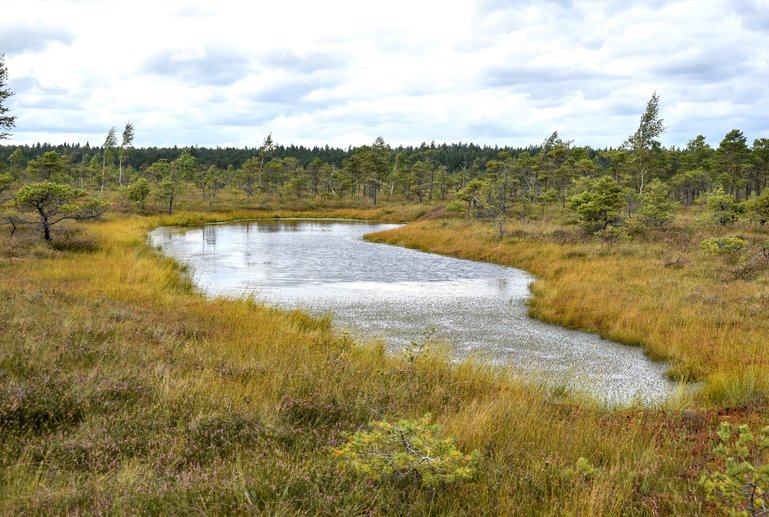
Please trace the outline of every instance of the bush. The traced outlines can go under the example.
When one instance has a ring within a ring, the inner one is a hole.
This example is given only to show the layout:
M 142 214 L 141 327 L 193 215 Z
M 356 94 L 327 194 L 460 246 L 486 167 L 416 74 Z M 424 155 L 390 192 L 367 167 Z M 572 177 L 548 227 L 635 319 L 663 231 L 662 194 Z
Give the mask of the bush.
M 728 225 L 733 223 L 738 219 L 741 212 L 741 205 L 737 203 L 733 195 L 724 192 L 723 188 L 719 187 L 711 192 L 706 201 L 706 206 L 711 222 L 721 225 Z
M 461 200 L 455 199 L 448 203 L 446 207 L 446 211 L 451 212 L 464 212 L 467 207 L 467 203 Z
M 737 237 L 722 237 L 720 238 L 715 238 L 705 239 L 701 242 L 700 247 L 704 252 L 713 254 L 722 255 L 737 253 L 743 249 L 747 242 L 744 240 Z
M 620 211 L 624 204 L 622 196 L 623 192 L 621 188 L 614 179 L 609 176 L 604 176 L 597 179 L 584 181 L 579 186 L 581 192 L 571 197 L 568 202 L 568 207 L 575 211 L 579 218 L 579 222 L 588 233 L 593 233 L 600 230 L 604 230 L 610 225 L 617 225 L 620 220 Z
M 146 202 L 151 192 L 151 187 L 149 181 L 145 178 L 139 178 L 125 188 L 124 193 L 128 200 L 132 202 L 136 206 L 139 211 L 143 212 L 146 206 Z
M 676 205 L 670 196 L 670 188 L 662 181 L 656 179 L 649 183 L 649 184 L 641 197 L 642 201 L 642 205 L 638 212 L 639 218 L 644 225 L 652 227 L 662 227 L 668 225 L 672 219 Z
M 769 511 L 766 498 L 766 492 L 769 488 L 769 466 L 766 462 L 766 455 L 769 450 L 769 426 L 763 427 L 755 437 L 746 423 L 735 428 L 727 422 L 722 422 L 718 432 L 719 441 L 713 451 L 721 462 L 724 470 L 717 470 L 701 477 L 700 484 L 704 489 L 707 497 L 731 515 L 766 515 Z
M 769 219 L 769 189 L 764 189 L 760 195 L 751 197 L 746 204 L 746 208 L 751 217 L 757 221 L 763 226 Z
M 379 421 L 372 423 L 369 430 L 358 432 L 350 436 L 343 447 L 332 450 L 341 463 L 374 480 L 389 478 L 399 480 L 412 479 L 424 487 L 435 488 L 444 484 L 455 483 L 472 478 L 479 455 L 477 450 L 467 456 L 457 449 L 452 438 L 440 438 L 441 430 L 439 426 L 429 424 L 429 415 L 417 421 L 402 420 L 394 424 Z
M 629 235 L 626 229 L 620 227 L 616 227 L 612 225 L 609 225 L 604 229 L 596 232 L 593 234 L 608 243 L 614 243 L 619 241 L 628 239 Z

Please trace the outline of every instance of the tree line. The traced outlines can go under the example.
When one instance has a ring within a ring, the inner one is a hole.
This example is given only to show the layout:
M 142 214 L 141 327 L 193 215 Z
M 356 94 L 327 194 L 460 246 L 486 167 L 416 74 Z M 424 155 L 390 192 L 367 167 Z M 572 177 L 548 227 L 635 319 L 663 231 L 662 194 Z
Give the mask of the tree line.
M 457 195 L 471 206 L 482 201 L 474 193 L 501 176 L 508 200 L 535 203 L 565 202 L 582 178 L 610 177 L 625 190 L 631 212 L 646 186 L 656 178 L 669 186 L 672 199 L 690 206 L 704 193 L 719 188 L 739 201 L 762 194 L 769 182 L 769 138 L 757 138 L 750 146 L 741 130 L 731 130 L 715 148 L 700 135 L 690 140 L 684 148 L 665 148 L 639 128 L 621 147 L 596 150 L 578 146 L 554 133 L 540 145 L 523 148 L 495 148 L 466 144 L 424 144 L 418 147 L 391 147 L 378 137 L 372 144 L 344 150 L 275 145 L 269 136 L 261 146 L 253 149 L 169 148 L 131 148 L 133 126 L 129 123 L 119 143 L 111 130 L 104 146 L 0 146 L 0 171 L 5 177 L 27 181 L 54 181 L 88 189 L 121 188 L 143 178 L 157 187 L 162 183 L 191 184 L 215 196 L 215 191 L 230 187 L 250 197 L 258 193 L 296 198 L 331 197 L 364 197 L 375 203 L 382 197 L 418 202 L 441 201 Z
M 23 184 L 44 183 L 61 185 L 93 194 L 117 192 L 142 212 L 153 199 L 166 211 L 173 212 L 182 193 L 195 193 L 213 209 L 221 192 L 227 190 L 249 204 L 248 199 L 275 198 L 279 200 L 364 200 L 375 205 L 382 199 L 422 203 L 443 203 L 448 210 L 463 211 L 495 221 L 502 235 L 512 205 L 525 217 L 529 206 L 558 206 L 571 209 L 588 232 L 610 232 L 624 220 L 634 219 L 655 227 L 667 224 L 676 205 L 692 205 L 707 192 L 709 208 L 719 206 L 718 224 L 727 224 L 748 213 L 763 225 L 769 217 L 769 138 L 758 138 L 750 143 L 740 129 L 729 131 L 715 147 L 699 134 L 682 147 L 663 147 L 658 138 L 666 130 L 659 113 L 659 98 L 655 92 L 650 99 L 636 129 L 619 147 L 600 149 L 577 145 L 554 132 L 538 145 L 522 148 L 481 146 L 468 143 L 391 147 L 380 137 L 370 144 L 346 149 L 279 145 L 269 134 L 258 148 L 133 148 L 134 126 L 129 121 L 120 135 L 111 127 L 102 146 L 68 145 L 0 146 L 0 205 L 21 207 L 22 201 L 8 202 Z M 4 129 L 10 129 L 14 122 L 4 112 Z

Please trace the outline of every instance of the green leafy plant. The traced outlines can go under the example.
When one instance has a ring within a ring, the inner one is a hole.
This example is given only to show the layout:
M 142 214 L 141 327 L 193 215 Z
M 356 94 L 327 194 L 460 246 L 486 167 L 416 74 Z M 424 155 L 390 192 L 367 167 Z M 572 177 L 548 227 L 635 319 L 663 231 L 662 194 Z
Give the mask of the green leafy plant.
M 720 225 L 728 225 L 733 223 L 740 217 L 741 207 L 736 201 L 733 195 L 725 192 L 722 187 L 716 187 L 709 195 L 706 202 L 706 208 L 711 222 Z
M 736 253 L 742 250 L 746 246 L 746 241 L 737 237 L 723 237 L 719 238 L 703 239 L 700 246 L 703 251 L 707 253 L 722 255 Z
M 590 234 L 600 230 L 604 230 L 610 225 L 617 225 L 621 219 L 620 212 L 624 204 L 622 187 L 611 177 L 604 176 L 596 179 L 587 179 L 581 182 L 577 186 L 579 193 L 569 198 L 567 205 L 570 209 L 574 210 L 578 216 L 580 225 Z
M 595 477 L 599 472 L 599 468 L 591 464 L 589 460 L 584 457 L 579 457 L 573 467 L 571 466 L 564 468 L 561 472 L 563 478 L 572 482 L 577 481 L 587 481 Z
M 144 211 L 147 199 L 148 199 L 152 189 L 149 181 L 145 178 L 139 178 L 127 186 L 125 190 L 125 194 L 128 200 L 135 204 L 135 205 L 140 211 Z
M 643 225 L 653 227 L 663 227 L 669 225 L 674 215 L 676 204 L 670 197 L 670 187 L 658 179 L 654 179 L 648 185 L 641 197 L 642 205 L 638 212 L 639 218 Z
M 748 425 L 744 424 L 734 427 L 728 421 L 720 424 L 718 435 L 719 440 L 713 451 L 720 458 L 724 470 L 717 470 L 700 478 L 700 484 L 704 489 L 708 499 L 715 502 L 731 515 L 746 516 L 757 516 L 769 514 L 766 496 L 766 491 L 769 487 L 769 465 L 766 461 L 769 450 L 769 426 L 764 427 L 754 436 Z
M 477 450 L 468 455 L 461 452 L 456 446 L 452 438 L 444 438 L 440 427 L 429 423 L 430 415 L 417 420 L 401 420 L 394 424 L 382 421 L 371 423 L 368 429 L 351 434 L 343 446 L 332 451 L 342 465 L 349 467 L 373 480 L 380 480 L 388 478 L 399 480 L 410 478 L 424 487 L 432 488 L 473 478 L 479 454 Z
M 446 205 L 446 211 L 453 212 L 464 212 L 467 207 L 467 203 L 459 199 L 454 199 Z
M 598 237 L 604 241 L 608 243 L 613 243 L 624 240 L 627 240 L 629 237 L 628 233 L 626 229 L 621 227 L 616 227 L 612 225 L 608 225 L 605 229 L 595 232 L 594 235 Z

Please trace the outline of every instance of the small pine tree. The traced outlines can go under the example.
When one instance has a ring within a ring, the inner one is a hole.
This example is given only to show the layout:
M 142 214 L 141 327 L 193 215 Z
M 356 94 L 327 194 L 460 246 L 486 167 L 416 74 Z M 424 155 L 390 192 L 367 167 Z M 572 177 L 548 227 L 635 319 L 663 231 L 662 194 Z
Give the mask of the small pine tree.
M 639 218 L 644 225 L 652 227 L 662 227 L 667 225 L 672 221 L 676 203 L 670 198 L 670 188 L 663 181 L 656 179 L 649 183 L 641 197 L 642 201 L 642 205 L 638 212 Z
M 716 187 L 710 194 L 707 199 L 706 206 L 711 222 L 721 225 L 728 225 L 733 223 L 738 219 L 740 210 L 734 196 L 725 192 L 722 187 Z

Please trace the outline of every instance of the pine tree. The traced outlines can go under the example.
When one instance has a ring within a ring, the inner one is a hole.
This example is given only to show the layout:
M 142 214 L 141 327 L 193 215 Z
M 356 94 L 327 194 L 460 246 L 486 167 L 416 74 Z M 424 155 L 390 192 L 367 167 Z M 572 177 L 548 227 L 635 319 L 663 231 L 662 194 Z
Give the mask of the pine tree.
M 5 139 L 11 134 L 8 131 L 14 127 L 16 117 L 14 116 L 7 115 L 9 109 L 5 104 L 7 99 L 15 93 L 8 88 L 6 88 L 6 83 L 8 78 L 7 69 L 4 62 L 4 54 L 0 54 L 0 140 Z

